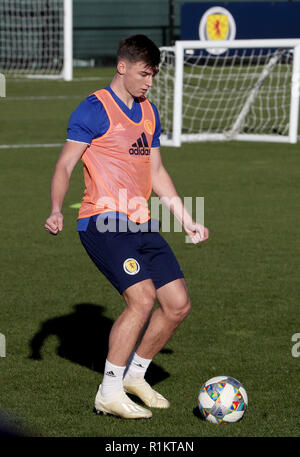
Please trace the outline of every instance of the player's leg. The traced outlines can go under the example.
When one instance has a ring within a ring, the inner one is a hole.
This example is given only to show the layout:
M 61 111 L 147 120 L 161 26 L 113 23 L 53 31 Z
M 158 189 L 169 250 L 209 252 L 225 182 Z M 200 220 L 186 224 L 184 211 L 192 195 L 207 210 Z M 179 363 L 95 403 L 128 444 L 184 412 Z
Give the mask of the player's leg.
M 125 300 L 126 305 L 123 311 L 113 324 L 109 335 L 108 354 L 106 360 L 103 379 L 101 387 L 101 394 L 107 397 L 123 387 L 123 377 L 127 362 L 136 344 L 140 334 L 148 319 L 156 299 L 156 291 L 151 280 L 148 279 L 133 285 L 126 289 L 122 294 Z
M 144 418 L 151 417 L 152 413 L 131 401 L 125 394 L 123 387 L 123 377 L 126 364 L 148 319 L 156 299 L 156 292 L 152 281 L 148 279 L 134 285 L 125 290 L 123 294 L 126 304 L 125 308 L 112 327 L 109 338 L 109 349 L 105 366 L 103 381 L 99 388 L 95 401 L 95 406 L 98 411 L 106 412 L 126 418 Z
M 133 285 L 127 289 L 122 294 L 125 300 L 126 304 L 125 308 L 119 317 L 117 318 L 112 327 L 109 338 L 109 349 L 107 359 L 114 364 L 121 366 L 126 364 L 135 346 L 139 336 L 147 321 L 154 305 L 156 300 L 156 291 L 154 286 L 152 280 L 148 279 Z
M 144 378 L 146 371 L 154 356 L 162 349 L 173 334 L 176 329 L 188 314 L 190 310 L 190 301 L 184 279 L 180 278 L 164 286 L 157 290 L 157 297 L 160 306 L 153 312 L 146 330 L 136 350 L 129 368 L 124 379 L 124 387 L 127 392 L 137 395 L 147 406 L 161 408 L 167 408 L 171 405 L 161 394 L 156 391 L 146 382 Z
M 140 356 L 146 359 L 152 359 L 165 345 L 171 337 L 177 328 L 187 316 L 189 313 L 191 308 L 191 304 L 184 278 L 180 278 L 165 285 L 157 290 L 157 298 L 160 305 L 153 313 L 146 331 L 138 347 L 137 352 Z

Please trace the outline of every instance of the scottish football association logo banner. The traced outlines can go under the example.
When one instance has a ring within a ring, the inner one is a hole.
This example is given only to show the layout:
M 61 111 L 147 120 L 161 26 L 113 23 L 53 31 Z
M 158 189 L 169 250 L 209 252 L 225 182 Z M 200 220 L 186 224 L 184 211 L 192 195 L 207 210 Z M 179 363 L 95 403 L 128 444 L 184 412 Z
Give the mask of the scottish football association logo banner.
M 229 22 L 228 17 L 224 14 L 210 14 L 207 19 L 206 28 L 207 36 L 209 40 L 226 40 L 228 35 L 229 27 Z
M 181 22 L 180 40 L 196 40 L 219 41 L 234 40 L 257 39 L 300 38 L 300 32 L 299 21 L 300 13 L 300 1 L 296 2 L 278 1 L 274 2 L 266 1 L 245 1 L 247 2 L 236 1 L 220 2 L 220 4 L 206 1 L 200 2 L 181 2 Z
M 212 7 L 207 10 L 202 16 L 199 25 L 199 36 L 200 40 L 205 41 L 220 41 L 231 40 L 235 39 L 236 33 L 236 25 L 233 17 L 230 12 L 226 9 L 222 7 Z M 207 50 L 210 54 L 221 54 L 225 52 L 225 49 L 221 48 L 215 48 Z

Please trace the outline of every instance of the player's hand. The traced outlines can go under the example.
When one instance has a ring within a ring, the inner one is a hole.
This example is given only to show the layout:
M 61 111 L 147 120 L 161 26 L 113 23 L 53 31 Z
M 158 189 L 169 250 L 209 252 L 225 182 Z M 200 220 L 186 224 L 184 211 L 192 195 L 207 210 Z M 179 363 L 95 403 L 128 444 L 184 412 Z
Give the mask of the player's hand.
M 44 228 L 47 231 L 51 234 L 56 235 L 63 229 L 63 216 L 61 212 L 53 212 L 46 221 Z
M 191 239 L 194 244 L 197 244 L 206 240 L 209 238 L 209 231 L 207 228 L 200 224 L 195 222 L 191 222 L 191 223 L 185 225 L 184 228 L 187 234 Z

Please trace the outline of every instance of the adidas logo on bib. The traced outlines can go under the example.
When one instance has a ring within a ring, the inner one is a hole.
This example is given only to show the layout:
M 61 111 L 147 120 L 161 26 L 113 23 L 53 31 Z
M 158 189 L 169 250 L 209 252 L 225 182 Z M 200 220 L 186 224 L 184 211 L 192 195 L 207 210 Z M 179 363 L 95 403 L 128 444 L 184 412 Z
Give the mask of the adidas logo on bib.
M 131 145 L 133 146 L 129 149 L 129 153 L 132 155 L 148 155 L 150 154 L 150 150 L 146 136 L 144 132 L 143 132 L 136 142 Z

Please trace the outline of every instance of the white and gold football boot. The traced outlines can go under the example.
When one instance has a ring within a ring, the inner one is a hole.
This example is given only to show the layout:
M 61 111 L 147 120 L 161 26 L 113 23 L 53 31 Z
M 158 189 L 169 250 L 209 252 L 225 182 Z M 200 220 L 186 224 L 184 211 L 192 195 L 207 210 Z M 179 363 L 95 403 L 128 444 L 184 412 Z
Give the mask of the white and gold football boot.
M 102 413 L 105 415 L 109 414 L 117 416 L 122 418 L 129 419 L 137 419 L 148 418 L 152 417 L 152 412 L 135 403 L 128 397 L 123 389 L 119 390 L 112 395 L 108 397 L 102 397 L 100 390 L 101 386 L 100 384 L 95 400 L 95 408 L 97 413 Z
M 145 405 L 149 407 L 160 408 L 169 408 L 170 404 L 169 401 L 156 391 L 148 384 L 144 378 L 134 378 L 126 379 L 123 380 L 123 384 L 125 392 L 136 395 L 138 397 L 143 401 Z

